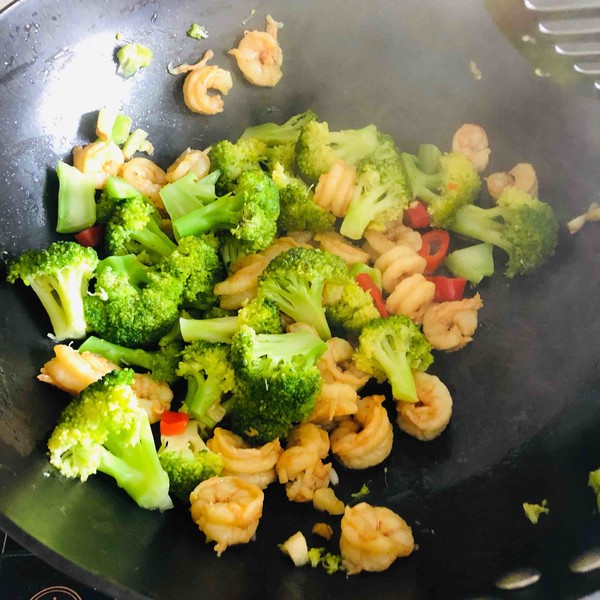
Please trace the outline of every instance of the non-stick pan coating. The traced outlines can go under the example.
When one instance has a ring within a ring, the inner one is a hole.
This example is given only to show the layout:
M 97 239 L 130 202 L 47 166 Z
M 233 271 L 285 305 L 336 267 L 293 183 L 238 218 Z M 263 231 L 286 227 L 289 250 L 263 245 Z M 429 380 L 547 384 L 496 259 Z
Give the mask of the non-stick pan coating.
M 381 467 L 360 473 L 340 472 L 342 498 L 369 481 L 371 502 L 391 506 L 412 524 L 420 550 L 382 574 L 345 578 L 310 569 L 295 569 L 276 546 L 299 528 L 307 532 L 320 517 L 309 507 L 286 502 L 282 488 L 270 489 L 255 543 L 230 550 L 218 560 L 183 509 L 161 514 L 140 510 L 109 479 L 99 476 L 82 485 L 59 477 L 47 464 L 44 444 L 66 398 L 33 378 L 42 363 L 51 356 L 52 342 L 44 336 L 50 327 L 30 290 L 0 283 L 0 526 L 54 565 L 120 598 L 219 598 L 225 600 L 309 598 L 454 598 L 494 592 L 494 579 L 512 568 L 536 567 L 542 580 L 519 598 L 574 598 L 600 586 L 598 575 L 571 575 L 567 562 L 600 540 L 595 498 L 587 485 L 588 470 L 600 466 L 598 263 L 600 248 L 597 224 L 570 238 L 563 224 L 597 198 L 600 187 L 600 105 L 595 97 L 536 76 L 533 68 L 507 42 L 482 3 L 474 0 L 377 2 L 346 0 L 290 2 L 205 2 L 21 0 L 0 16 L 0 250 L 10 257 L 29 247 L 42 247 L 55 237 L 56 162 L 68 156 L 73 145 L 92 139 L 96 109 L 117 102 L 156 144 L 156 161 L 166 167 L 186 146 L 202 148 L 223 137 L 236 138 L 248 124 L 284 119 L 310 107 L 337 129 L 372 123 L 394 135 L 401 148 L 413 152 L 421 141 L 449 147 L 453 131 L 463 122 L 479 123 L 486 128 L 492 145 L 491 170 L 504 170 L 523 160 L 535 164 L 542 198 L 553 205 L 563 225 L 556 258 L 536 275 L 510 281 L 499 275 L 479 288 L 485 303 L 475 341 L 458 354 L 438 356 L 432 370 L 450 386 L 456 409 L 449 429 L 436 441 L 425 445 L 396 431 L 393 456 Z M 257 10 L 247 27 L 262 28 L 267 12 L 286 24 L 279 37 L 284 53 L 284 77 L 273 91 L 247 85 L 225 51 L 238 42 L 251 7 Z M 215 63 L 232 70 L 235 82 L 221 115 L 209 118 L 191 114 L 182 103 L 182 79 L 167 75 L 167 62 L 196 61 L 207 47 L 215 50 Z M 117 34 L 152 46 L 155 59 L 150 67 L 126 82 L 114 74 L 113 56 Z M 534 527 L 524 516 L 520 503 L 548 499 L 551 512 Z M 192 21 L 206 25 L 210 38 L 200 43 L 185 36 Z M 468 65 L 473 60 L 484 77 L 476 81 Z

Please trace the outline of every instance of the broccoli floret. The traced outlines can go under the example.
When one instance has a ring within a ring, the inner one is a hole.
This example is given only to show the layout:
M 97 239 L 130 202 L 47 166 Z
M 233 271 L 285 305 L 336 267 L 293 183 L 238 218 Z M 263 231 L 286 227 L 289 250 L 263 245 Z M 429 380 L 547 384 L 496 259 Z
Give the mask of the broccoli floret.
M 455 232 L 468 237 L 497 246 L 506 252 L 508 256 L 505 272 L 506 276 L 511 278 L 518 274 L 524 274 L 537 270 L 554 252 L 557 242 L 558 223 L 551 207 L 547 204 L 515 188 L 508 188 L 500 196 L 495 207 L 486 209 L 473 205 L 466 205 L 458 211 L 450 227 Z
M 195 173 L 191 172 L 173 182 L 166 185 L 160 190 L 160 196 L 164 204 L 165 208 L 172 220 L 176 220 L 180 217 L 213 201 L 217 198 L 215 188 L 220 172 L 214 171 L 200 179 Z
M 105 238 L 109 254 L 116 255 L 136 254 L 145 257 L 152 263 L 156 263 L 162 258 L 170 255 L 176 248 L 176 244 L 160 229 L 155 208 L 140 195 L 124 199 L 116 205 L 108 222 L 106 228 Z
M 228 231 L 232 239 L 242 245 L 234 251 L 245 255 L 262 250 L 271 244 L 276 234 L 276 222 L 279 215 L 279 192 L 270 177 L 261 171 L 247 171 L 241 175 L 234 195 L 221 197 L 199 209 L 185 215 L 174 221 L 173 228 L 178 236 L 199 235 L 209 232 Z
M 261 161 L 266 170 L 269 172 L 273 171 L 276 165 L 279 164 L 283 166 L 288 172 L 294 172 L 296 159 L 296 146 L 294 142 L 289 144 L 283 144 L 267 148 L 264 159 Z
M 255 139 L 240 139 L 234 144 L 226 140 L 213 144 L 210 149 L 211 171 L 219 170 L 220 174 L 216 185 L 217 193 L 222 194 L 234 191 L 241 173 L 251 170 L 260 170 L 260 163 L 266 156 L 266 145 Z
M 225 278 L 224 268 L 219 257 L 217 239 L 212 233 L 201 236 L 189 236 L 181 238 L 175 251 L 159 264 L 159 269 L 178 279 L 183 284 L 183 291 L 181 305 L 184 308 L 205 309 L 218 304 L 218 299 L 213 290 L 216 284 Z
M 418 401 L 414 379 L 412 371 L 425 371 L 433 360 L 431 352 L 431 346 L 415 323 L 406 317 L 400 315 L 373 320 L 364 327 L 359 337 L 359 346 L 353 355 L 356 367 L 377 378 L 380 382 L 386 380 L 390 383 L 393 397 L 398 400 L 415 403 Z
M 181 352 L 180 344 L 173 343 L 162 346 L 156 351 L 150 351 L 137 348 L 133 349 L 115 344 L 91 335 L 79 348 L 79 352 L 90 352 L 102 356 L 120 366 L 139 367 L 149 372 L 153 379 L 166 382 L 170 384 L 175 382 L 177 378 L 176 372 Z
M 196 486 L 201 482 L 212 477 L 219 476 L 223 468 L 223 461 L 220 455 L 209 450 L 199 434 L 199 423 L 190 419 L 183 433 L 177 435 L 161 436 L 161 445 L 158 451 L 158 457 L 163 468 L 168 475 L 170 482 L 170 489 L 173 495 L 184 503 L 189 503 L 189 496 Z
M 152 60 L 153 54 L 151 49 L 139 43 L 128 43 L 121 47 L 117 52 L 116 56 L 119 65 L 116 73 L 126 78 L 131 77 L 140 69 L 148 66 Z
M 355 186 L 355 191 L 340 229 L 341 234 L 353 240 L 361 239 L 366 228 L 370 226 L 377 229 L 384 229 L 387 223 L 398 218 L 409 203 L 406 175 L 400 159 L 398 155 L 391 159 L 383 160 L 374 160 L 369 157 L 358 164 Z
M 411 197 L 426 202 L 432 225 L 436 227 L 448 228 L 457 212 L 461 207 L 473 203 L 479 193 L 481 185 L 480 177 L 466 157 L 458 153 L 448 153 L 442 155 L 438 148 L 432 145 L 422 145 L 417 156 L 404 153 L 402 158 L 411 190 Z
M 242 327 L 232 340 L 231 353 L 231 362 L 234 368 L 238 387 L 231 409 L 232 430 L 255 444 L 262 444 L 279 437 L 285 438 L 293 426 L 305 420 L 311 412 L 321 385 L 321 375 L 315 364 L 326 349 L 327 345 L 311 332 L 276 334 L 256 334 L 250 327 Z
M 151 204 L 150 200 L 123 179 L 118 177 L 108 177 L 102 190 L 101 194 L 96 202 L 96 222 L 105 225 L 110 219 L 117 205 L 122 201 L 129 198 L 143 198 L 146 203 Z
M 314 233 L 332 231 L 335 225 L 335 216 L 313 202 L 313 191 L 299 179 L 295 179 L 280 191 L 280 214 L 277 223 L 278 229 L 283 232 L 300 231 L 310 231 Z
M 380 313 L 374 304 L 373 299 L 370 293 L 363 290 L 353 279 L 349 279 L 342 289 L 341 296 L 331 304 L 326 306 L 326 315 L 333 328 L 346 332 L 357 334 L 363 329 L 365 325 L 371 321 L 380 317 Z
M 96 272 L 96 280 L 93 293 L 84 299 L 85 315 L 89 329 L 110 342 L 128 347 L 139 348 L 157 344 L 161 338 L 169 332 L 178 319 L 183 284 L 176 278 L 166 273 L 159 273 L 155 269 L 146 267 L 133 255 L 108 257 L 101 262 Z
M 284 330 L 280 315 L 279 309 L 275 303 L 265 298 L 256 298 L 246 303 L 239 311 L 237 318 L 237 323 L 238 329 L 244 326 L 250 327 L 258 334 L 274 334 L 283 333 Z
M 27 286 L 31 286 L 43 305 L 50 319 L 54 333 L 52 337 L 57 341 L 68 339 L 79 339 L 86 336 L 86 320 L 84 310 L 84 299 L 87 294 L 88 284 L 98 263 L 98 258 L 94 248 L 86 248 L 74 242 L 58 241 L 51 244 L 46 250 L 29 250 L 10 263 L 7 270 L 7 282 L 14 283 L 20 279 Z
M 255 139 L 269 147 L 291 144 L 295 144 L 298 138 L 301 128 L 309 122 L 316 120 L 317 116 L 313 111 L 309 110 L 305 112 L 295 115 L 283 124 L 267 123 L 247 128 L 243 133 L 240 139 Z
M 203 428 L 212 428 L 223 419 L 227 412 L 227 405 L 222 402 L 228 394 L 235 389 L 235 379 L 234 372 L 230 363 L 230 347 L 226 344 L 197 341 L 186 346 L 183 351 L 177 372 L 181 376 L 187 380 L 187 392 L 181 410 L 199 422 Z
M 133 371 L 129 369 L 112 371 L 96 382 L 85 388 L 78 397 L 73 399 L 63 411 L 48 443 L 51 464 L 67 477 L 85 480 L 98 471 L 112 476 L 141 508 L 166 510 L 173 506 L 168 494 L 169 479 L 159 462 L 150 425 L 145 411 L 140 407 L 131 386 L 133 382 Z
M 197 40 L 206 39 L 208 38 L 208 33 L 205 27 L 197 23 L 192 23 L 190 27 L 186 32 L 187 36 Z
M 304 322 L 314 327 L 322 339 L 330 339 L 331 333 L 326 318 L 322 301 L 324 286 L 328 283 L 345 283 L 348 277 L 347 267 L 342 259 L 328 252 L 298 247 L 285 251 L 272 260 L 259 278 L 258 296 L 270 300 L 276 304 L 281 311 L 298 322 Z
M 341 160 L 349 165 L 354 165 L 374 151 L 377 147 L 379 141 L 378 130 L 374 125 L 369 125 L 361 129 L 344 130 L 336 132 L 331 132 L 327 122 L 319 122 L 313 119 L 301 128 L 296 147 L 296 162 L 299 172 L 310 181 L 316 181 L 320 175 L 327 172 L 336 161 Z

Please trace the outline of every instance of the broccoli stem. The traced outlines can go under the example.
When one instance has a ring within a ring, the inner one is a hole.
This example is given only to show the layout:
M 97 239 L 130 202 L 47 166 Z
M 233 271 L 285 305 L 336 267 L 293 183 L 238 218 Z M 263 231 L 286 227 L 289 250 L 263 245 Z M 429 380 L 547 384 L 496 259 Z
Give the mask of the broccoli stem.
M 224 196 L 202 207 L 184 215 L 173 222 L 173 229 L 177 237 L 180 238 L 192 235 L 198 236 L 209 232 L 227 230 L 232 228 L 237 225 L 241 217 L 241 212 L 245 199 L 241 196 Z
M 140 192 L 120 177 L 108 177 L 106 181 L 104 189 L 109 198 L 116 200 L 122 200 L 135 197 L 140 195 Z
M 497 246 L 509 253 L 511 246 L 503 237 L 504 225 L 496 219 L 503 218 L 503 209 L 499 207 L 489 208 L 485 209 L 474 205 L 466 205 L 459 209 L 456 214 L 451 226 L 452 231 L 461 235 Z
M 370 222 L 374 220 L 381 211 L 381 206 L 377 206 L 382 201 L 389 205 L 389 201 L 385 201 L 385 190 L 381 188 L 377 188 L 367 193 L 363 189 L 359 197 L 355 196 L 350 204 L 347 212 L 340 228 L 340 233 L 346 237 L 353 240 L 357 240 L 361 239 Z
M 238 328 L 238 320 L 237 316 L 232 316 L 210 319 L 200 319 L 180 318 L 179 322 L 181 334 L 184 341 L 189 342 L 198 340 L 202 340 L 213 343 L 225 343 L 230 344 L 233 336 Z
M 56 170 L 59 181 L 58 204 L 58 216 L 56 228 L 57 233 L 76 233 L 93 226 L 96 220 L 95 186 L 93 181 L 86 175 L 74 167 L 60 161 Z
M 493 275 L 494 271 L 493 252 L 493 246 L 486 243 L 482 243 L 457 250 L 449 254 L 444 261 L 444 264 L 454 277 L 463 277 L 474 284 L 478 284 L 484 277 Z
M 350 165 L 353 165 L 376 149 L 378 143 L 377 132 L 377 128 L 373 125 L 369 125 L 363 128 L 354 130 L 345 130 L 329 132 L 329 141 L 335 153 L 337 159 L 341 160 Z
M 417 156 L 419 169 L 425 174 L 432 175 L 439 173 L 440 169 L 440 160 L 442 156 L 442 153 L 438 147 L 432 144 L 423 144 L 419 146 Z
M 194 173 L 189 173 L 172 183 L 169 183 L 160 190 L 160 196 L 170 217 L 174 221 L 187 214 L 193 211 L 201 208 L 208 203 L 216 199 L 215 184 L 221 171 L 216 170 L 200 180 Z
M 154 362 L 154 357 L 147 351 L 140 349 L 132 349 L 115 344 L 94 336 L 90 336 L 79 348 L 79 352 L 90 352 L 101 356 L 119 365 L 132 366 L 137 366 L 149 371 L 153 370 Z
M 255 126 L 247 128 L 242 134 L 241 139 L 245 139 L 250 138 L 259 140 L 269 147 L 286 144 L 292 144 L 297 141 L 301 127 L 306 123 L 314 119 L 315 115 L 309 111 L 294 116 L 284 123 L 279 125 L 274 123 L 265 123 Z
M 397 400 L 413 403 L 417 403 L 418 399 L 414 377 L 407 357 L 406 352 L 400 352 L 386 339 L 382 344 L 374 349 L 374 356 L 386 374 L 388 381 L 391 385 L 393 397 Z
M 139 261 L 134 254 L 118 256 L 110 256 L 102 260 L 97 268 L 96 274 L 100 274 L 105 268 L 111 268 L 114 272 L 126 275 L 131 285 L 138 287 L 144 286 L 149 282 L 148 269 Z
M 422 171 L 417 165 L 416 159 L 413 155 L 402 153 L 402 160 L 412 192 L 412 197 L 421 199 L 429 203 L 438 200 L 439 196 L 432 190 L 438 190 L 442 182 L 442 176 L 441 172 L 429 173 Z M 432 161 L 426 156 L 425 161 L 425 165 L 429 168 L 431 168 Z
M 177 245 L 161 230 L 155 221 L 152 218 L 143 229 L 131 232 L 131 238 L 139 243 L 147 249 L 158 254 L 162 257 L 168 257 L 173 251 L 177 249 Z
M 140 427 L 140 439 L 136 444 L 131 444 L 126 440 L 118 439 L 113 436 L 106 441 L 104 447 L 100 447 L 101 459 L 98 470 L 114 478 L 119 486 L 125 490 L 140 507 L 147 509 L 158 509 L 162 511 L 172 508 L 173 504 L 168 494 L 169 486 L 168 476 L 162 468 L 158 458 L 151 429 L 146 416 L 142 415 Z
M 312 332 L 294 332 L 296 333 L 276 334 L 257 334 L 254 340 L 254 355 L 257 357 L 267 356 L 275 363 L 282 361 L 288 361 L 295 356 L 301 356 L 308 363 L 312 364 L 326 351 L 327 347 L 326 343 L 319 339 Z
M 205 378 L 199 375 L 188 379 L 188 386 L 184 404 L 189 415 L 206 427 L 210 428 L 215 426 L 218 421 L 211 418 L 208 413 L 213 406 L 219 403 L 222 395 L 222 391 L 221 382 L 216 378 L 208 376 Z

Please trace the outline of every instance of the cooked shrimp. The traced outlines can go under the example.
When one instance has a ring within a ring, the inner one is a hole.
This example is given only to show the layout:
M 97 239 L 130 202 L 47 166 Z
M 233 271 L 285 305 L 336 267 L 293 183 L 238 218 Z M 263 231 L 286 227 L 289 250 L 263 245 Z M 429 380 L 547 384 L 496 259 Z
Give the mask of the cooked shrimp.
M 349 416 L 357 412 L 358 408 L 357 402 L 358 396 L 355 388 L 348 384 L 339 382 L 329 383 L 322 383 L 321 390 L 316 400 L 315 407 L 306 421 L 326 427 L 331 424 L 334 420 Z
M 395 247 L 381 255 L 376 261 L 374 266 L 382 272 L 382 284 L 385 291 L 391 293 L 402 279 L 415 273 L 422 273 L 425 269 L 427 262 L 425 258 L 421 256 L 413 249 L 407 246 L 401 245 L 396 245 Z
M 276 469 L 280 484 L 286 484 L 286 494 L 291 501 L 303 502 L 312 500 L 315 490 L 329 486 L 331 464 L 324 464 L 321 460 L 327 456 L 330 446 L 327 433 L 312 423 L 304 423 L 294 428 L 288 438 L 287 448 L 281 455 L 277 463 Z
M 283 54 L 277 39 L 278 31 L 283 25 L 276 21 L 268 14 L 266 18 L 267 24 L 265 32 L 257 31 L 245 31 L 244 36 L 240 42 L 238 47 L 227 52 L 235 57 L 239 68 L 246 79 L 254 85 L 264 87 L 273 87 L 278 83 L 282 76 L 281 68 L 283 60 Z
M 508 172 L 497 172 L 492 174 L 485 178 L 488 191 L 491 197 L 497 200 L 504 190 L 514 185 L 514 178 Z
M 232 273 L 223 281 L 217 284 L 214 289 L 214 293 L 220 297 L 220 306 L 224 309 L 238 309 L 242 307 L 245 301 L 250 300 L 256 297 L 258 284 L 258 279 L 268 264 L 268 261 L 262 256 L 256 254 L 246 257 L 245 265 Z
M 203 178 L 209 173 L 210 167 L 210 160 L 207 153 L 196 149 L 187 148 L 167 169 L 165 176 L 166 181 L 170 183 L 176 181 L 191 172 L 199 178 Z
M 371 396 L 358 400 L 358 411 L 350 418 L 343 420 L 331 434 L 330 439 L 332 451 L 347 468 L 356 469 L 365 469 L 379 464 L 388 457 L 392 449 L 393 431 L 386 409 L 382 406 L 385 396 Z
M 303 244 L 308 245 L 312 242 L 314 235 L 311 231 L 294 231 L 292 232 L 287 232 L 287 237 L 292 239 L 299 244 Z
M 388 508 L 382 507 L 375 507 L 363 502 L 353 507 L 346 507 L 341 523 L 340 549 L 344 565 L 350 575 L 365 571 L 384 571 L 399 557 L 404 557 L 410 555 L 414 548 L 414 540 L 411 529 L 403 519 Z
M 386 300 L 385 306 L 389 313 L 396 315 L 403 315 L 408 317 L 416 323 L 421 323 L 424 315 L 426 311 L 431 304 L 435 295 L 435 284 L 427 280 L 421 273 L 416 273 L 402 280 Z
M 37 379 L 43 382 L 48 383 L 74 396 L 78 395 L 87 386 L 101 378 L 109 372 L 119 369 L 117 365 L 98 355 L 88 352 L 80 353 L 70 346 L 59 344 L 54 346 L 55 357 L 44 364 Z
M 321 249 L 329 252 L 343 259 L 347 265 L 352 265 L 358 263 L 367 263 L 369 260 L 369 255 L 364 251 L 350 243 L 348 240 L 338 233 L 334 232 L 327 232 L 325 233 L 319 233 L 314 236 L 315 241 L 319 242 Z
M 477 311 L 483 307 L 483 303 L 478 293 L 472 298 L 465 299 L 458 301 L 446 302 L 431 305 L 425 313 L 423 320 L 423 334 L 436 350 L 457 351 L 471 341 L 478 324 Z
M 495 173 L 486 178 L 487 187 L 490 194 L 493 198 L 497 200 L 506 188 L 513 187 L 519 190 L 526 192 L 534 197 L 538 196 L 538 182 L 536 173 L 532 165 L 528 163 L 517 163 L 508 173 L 504 172 Z
M 263 508 L 264 493 L 259 487 L 239 477 L 231 476 L 224 477 L 214 477 L 200 483 L 190 495 L 191 511 L 192 519 L 206 536 L 207 540 L 216 542 L 214 549 L 219 557 L 230 545 L 248 543 L 255 534 Z
M 438 377 L 417 371 L 414 375 L 418 399 L 418 403 L 397 402 L 397 424 L 401 430 L 421 441 L 429 441 L 440 435 L 448 425 L 452 412 L 452 398 L 447 388 Z
M 488 166 L 490 151 L 487 135 L 485 131 L 481 126 L 472 124 L 463 124 L 456 132 L 453 138 L 451 151 L 465 155 L 476 171 L 481 172 Z
M 262 489 L 264 489 L 276 479 L 275 465 L 282 452 L 282 448 L 278 439 L 256 448 L 250 447 L 242 438 L 227 430 L 217 427 L 213 433 L 213 437 L 207 441 L 207 445 L 210 450 L 221 455 L 223 459 L 223 475 L 232 475 L 240 477 Z
M 328 172 L 321 175 L 315 189 L 313 200 L 317 205 L 340 218 L 345 216 L 355 191 L 356 167 L 348 165 L 341 160 L 335 162 L 331 167 Z
M 134 382 L 131 386 L 138 399 L 139 406 L 144 409 L 148 416 L 150 424 L 152 424 L 160 421 L 162 414 L 170 408 L 173 397 L 173 392 L 167 383 L 153 379 L 149 374 L 134 374 Z
M 137 157 L 128 161 L 121 166 L 119 171 L 119 175 L 132 186 L 140 192 L 148 197 L 158 209 L 164 210 L 164 204 L 159 193 L 161 189 L 167 182 L 165 172 L 151 160 L 144 157 Z
M 417 231 L 404 225 L 401 218 L 388 224 L 384 233 L 387 238 L 399 245 L 407 246 L 417 251 L 421 250 L 422 244 L 421 234 Z
M 364 386 L 369 379 L 369 375 L 356 368 L 352 362 L 354 350 L 351 344 L 346 340 L 342 338 L 332 338 L 326 342 L 328 348 L 318 361 L 317 365 L 325 383 L 333 383 L 337 382 L 348 385 L 357 390 Z
M 73 163 L 76 168 L 82 172 L 90 176 L 94 182 L 96 189 L 101 189 L 109 176 L 116 176 L 125 159 L 122 150 L 112 141 L 107 142 L 99 140 L 84 147 L 80 146 L 75 146 L 72 151 L 73 155 Z

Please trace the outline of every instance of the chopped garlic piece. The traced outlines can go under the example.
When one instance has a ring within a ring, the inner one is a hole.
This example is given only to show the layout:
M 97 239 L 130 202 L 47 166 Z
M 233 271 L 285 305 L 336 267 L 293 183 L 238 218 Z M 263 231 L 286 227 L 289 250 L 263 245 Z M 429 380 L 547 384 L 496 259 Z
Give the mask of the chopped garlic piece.
M 568 222 L 567 226 L 571 234 L 577 233 L 588 221 L 600 221 L 600 203 L 594 202 L 588 208 L 586 212 Z
M 299 531 L 298 531 L 282 544 L 280 546 L 281 551 L 289 556 L 293 562 L 295 566 L 300 567 L 308 564 L 309 560 L 307 543 L 303 534 Z

